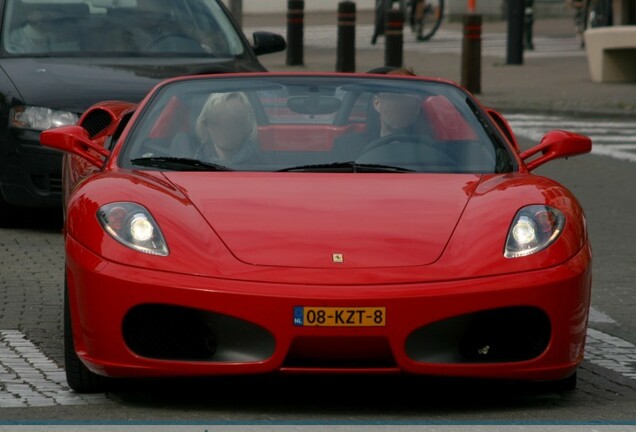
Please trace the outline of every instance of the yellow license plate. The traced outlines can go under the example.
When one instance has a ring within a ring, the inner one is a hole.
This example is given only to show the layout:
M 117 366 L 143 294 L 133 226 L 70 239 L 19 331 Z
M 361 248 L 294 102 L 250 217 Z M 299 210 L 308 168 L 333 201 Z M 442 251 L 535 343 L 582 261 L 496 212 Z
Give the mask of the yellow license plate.
M 386 325 L 386 307 L 312 307 L 296 306 L 294 309 L 294 315 L 293 322 L 295 326 L 315 326 L 338 327 L 373 327 Z

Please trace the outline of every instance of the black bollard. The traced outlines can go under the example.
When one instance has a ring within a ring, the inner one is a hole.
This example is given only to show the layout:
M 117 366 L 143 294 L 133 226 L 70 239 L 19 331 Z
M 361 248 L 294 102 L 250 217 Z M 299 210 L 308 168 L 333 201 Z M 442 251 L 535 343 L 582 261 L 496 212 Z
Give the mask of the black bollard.
M 355 32 L 356 10 L 356 4 L 352 1 L 341 1 L 338 6 L 338 31 L 336 72 L 355 72 Z
M 303 53 L 304 13 L 304 0 L 288 0 L 287 25 L 287 54 L 286 65 L 304 65 Z
M 620 6 L 621 15 L 621 19 L 618 25 L 636 25 L 636 3 L 632 0 L 622 0 Z
M 508 0 L 508 23 L 507 46 L 507 64 L 523 64 L 523 39 L 524 17 L 524 10 L 525 0 Z
M 530 50 L 534 50 L 533 39 L 533 33 L 534 15 L 533 6 L 534 0 L 525 0 L 524 19 L 524 49 Z
M 462 65 L 461 82 L 462 86 L 470 92 L 476 94 L 482 93 L 480 84 L 481 78 L 481 45 L 482 19 L 481 15 L 470 14 L 463 17 L 463 32 L 462 55 Z
M 403 33 L 404 17 L 402 12 L 398 9 L 392 9 L 387 11 L 385 25 L 385 66 L 402 67 L 403 63 Z

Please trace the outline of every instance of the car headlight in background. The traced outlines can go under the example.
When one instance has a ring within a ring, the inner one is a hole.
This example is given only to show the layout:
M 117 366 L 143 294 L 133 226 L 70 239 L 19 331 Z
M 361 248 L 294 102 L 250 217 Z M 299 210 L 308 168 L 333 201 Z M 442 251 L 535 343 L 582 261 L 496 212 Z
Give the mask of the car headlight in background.
M 554 242 L 559 236 L 563 230 L 565 222 L 565 217 L 559 209 L 541 205 L 532 205 L 523 208 L 517 212 L 509 231 L 505 247 L 504 257 L 511 258 L 521 257 L 533 254 L 546 248 Z
M 135 203 L 127 202 L 117 202 L 104 205 L 98 210 L 97 215 L 99 221 L 102 226 L 113 238 L 124 245 L 137 251 L 153 255 L 167 256 L 169 253 L 166 243 L 158 225 L 147 210 L 143 207 Z
M 76 124 L 79 118 L 78 115 L 72 112 L 55 110 L 46 107 L 24 106 L 19 106 L 11 108 L 10 121 L 11 126 L 16 128 L 37 130 L 41 131 L 56 127 L 72 125 Z

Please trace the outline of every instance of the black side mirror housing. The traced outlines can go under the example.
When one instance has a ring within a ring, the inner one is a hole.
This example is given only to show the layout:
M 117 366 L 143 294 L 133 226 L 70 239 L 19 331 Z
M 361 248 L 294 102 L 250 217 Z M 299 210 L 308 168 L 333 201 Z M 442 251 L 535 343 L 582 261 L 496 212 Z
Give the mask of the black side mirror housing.
M 285 39 L 280 35 L 276 33 L 260 31 L 252 33 L 254 42 L 253 48 L 254 52 L 258 57 L 260 55 L 284 51 L 287 46 Z

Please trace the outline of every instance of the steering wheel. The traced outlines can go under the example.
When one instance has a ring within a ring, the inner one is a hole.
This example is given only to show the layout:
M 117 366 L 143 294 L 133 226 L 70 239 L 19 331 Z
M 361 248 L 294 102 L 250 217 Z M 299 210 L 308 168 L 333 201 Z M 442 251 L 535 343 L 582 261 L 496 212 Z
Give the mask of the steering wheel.
M 163 33 L 155 37 L 147 43 L 145 48 L 146 50 L 155 52 L 160 51 L 195 52 L 204 52 L 201 42 L 195 38 L 183 32 L 166 32 L 168 33 Z
M 403 143 L 405 142 L 417 144 L 422 144 L 430 146 L 430 141 L 423 137 L 418 135 L 405 133 L 399 133 L 395 134 L 391 134 L 380 137 L 375 139 L 369 143 L 367 145 L 363 150 L 363 154 L 380 147 L 388 145 L 394 143 Z
M 403 149 L 419 156 L 423 155 L 422 160 L 412 162 L 421 163 L 428 161 L 432 163 L 454 166 L 456 162 L 451 156 L 436 146 L 434 142 L 429 138 L 424 136 L 406 133 L 396 133 L 377 138 L 369 142 L 355 162 L 360 162 L 360 159 L 366 159 L 366 156 L 370 156 L 383 147 L 390 145 L 396 145 L 396 150 Z M 395 151 L 394 155 L 399 156 L 399 151 Z M 383 158 L 385 162 L 390 162 L 390 160 Z M 428 152 L 428 154 L 423 153 Z

